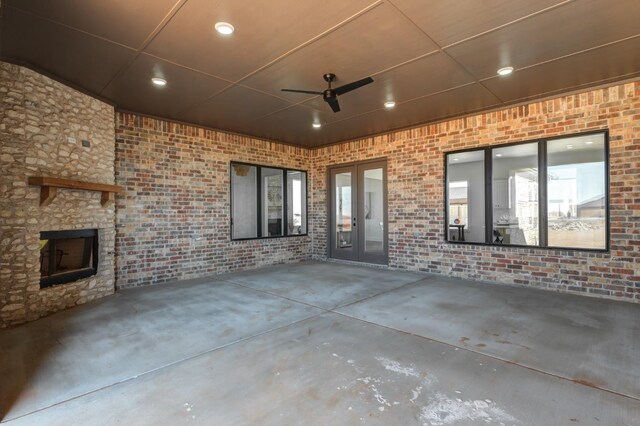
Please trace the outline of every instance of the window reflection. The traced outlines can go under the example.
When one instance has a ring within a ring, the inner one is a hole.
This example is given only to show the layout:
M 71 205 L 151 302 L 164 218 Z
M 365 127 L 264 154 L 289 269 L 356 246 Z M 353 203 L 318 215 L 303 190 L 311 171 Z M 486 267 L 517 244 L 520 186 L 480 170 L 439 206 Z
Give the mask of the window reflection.
M 604 135 L 600 134 L 547 141 L 547 175 L 548 187 L 547 191 L 548 241 L 548 246 L 600 249 L 606 248 L 606 199 L 605 152 Z

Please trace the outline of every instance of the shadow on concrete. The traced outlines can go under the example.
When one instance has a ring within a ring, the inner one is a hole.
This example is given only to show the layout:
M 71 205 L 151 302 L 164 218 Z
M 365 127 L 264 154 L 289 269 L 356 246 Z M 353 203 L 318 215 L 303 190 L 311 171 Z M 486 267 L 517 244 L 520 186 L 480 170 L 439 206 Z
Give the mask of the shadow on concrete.
M 40 370 L 63 349 L 62 340 L 67 333 L 68 314 L 53 321 L 44 321 L 40 320 L 0 330 L 0 422 L 11 420 L 8 416 L 16 405 L 20 404 L 22 398 L 38 396 L 38 379 Z

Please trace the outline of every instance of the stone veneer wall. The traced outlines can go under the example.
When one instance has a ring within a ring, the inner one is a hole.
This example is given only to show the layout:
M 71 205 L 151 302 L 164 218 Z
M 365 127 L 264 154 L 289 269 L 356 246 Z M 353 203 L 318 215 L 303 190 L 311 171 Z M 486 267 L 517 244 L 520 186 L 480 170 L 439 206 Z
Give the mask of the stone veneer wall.
M 423 271 L 465 278 L 523 285 L 630 301 L 640 302 L 640 81 L 530 104 L 327 147 L 312 151 L 311 183 L 313 205 L 309 208 L 313 258 L 325 259 L 327 250 L 326 173 L 329 165 L 383 157 L 388 158 L 389 250 L 389 265 L 393 268 Z M 450 244 L 444 241 L 444 152 L 589 131 L 599 129 L 610 129 L 610 166 L 611 252 L 605 253 Z M 402 114 L 401 104 L 394 113 Z
M 307 149 L 233 135 L 221 132 L 124 113 L 116 113 L 116 182 L 126 188 L 126 192 L 117 197 L 117 287 L 123 288 L 198 277 L 280 263 L 304 260 L 310 257 L 310 236 L 243 241 L 230 241 L 230 161 L 240 161 L 263 165 L 307 170 L 309 153 Z
M 115 215 L 113 205 L 103 208 L 100 203 L 100 193 L 62 189 L 50 205 L 39 207 L 39 187 L 27 186 L 28 176 L 48 176 L 114 184 L 114 109 L 108 105 L 25 68 L 0 62 L 0 214 L 0 327 L 36 319 L 47 314 L 114 293 L 114 263 Z M 40 231 L 99 228 L 100 258 L 97 275 L 71 283 L 40 289 L 39 284 L 39 235 Z M 82 139 L 91 141 L 91 148 L 81 146 Z M 67 142 L 69 137 L 76 138 L 76 143 Z

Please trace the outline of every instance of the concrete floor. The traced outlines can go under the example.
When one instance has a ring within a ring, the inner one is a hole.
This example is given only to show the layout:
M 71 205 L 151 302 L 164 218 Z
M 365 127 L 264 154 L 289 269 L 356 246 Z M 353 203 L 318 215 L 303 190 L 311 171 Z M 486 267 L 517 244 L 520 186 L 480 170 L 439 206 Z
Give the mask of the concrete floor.
M 332 263 L 307 262 L 156 287 L 135 289 L 18 327 L 0 331 L 0 418 L 9 425 L 123 424 L 127 425 L 224 424 L 323 424 L 455 425 L 468 424 L 541 425 L 640 425 L 640 306 L 541 291 Z

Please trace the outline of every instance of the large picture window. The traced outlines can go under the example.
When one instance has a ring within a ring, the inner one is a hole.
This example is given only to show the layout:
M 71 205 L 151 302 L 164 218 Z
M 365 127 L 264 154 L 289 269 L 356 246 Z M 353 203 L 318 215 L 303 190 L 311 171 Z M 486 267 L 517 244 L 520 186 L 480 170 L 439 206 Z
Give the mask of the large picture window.
M 235 240 L 303 235 L 307 235 L 307 202 L 306 171 L 292 170 L 232 162 L 231 167 L 231 237 Z
M 447 224 L 446 237 L 448 241 L 481 243 L 485 244 L 595 250 L 608 250 L 608 141 L 606 132 L 593 133 L 456 152 L 446 153 L 446 204 Z

